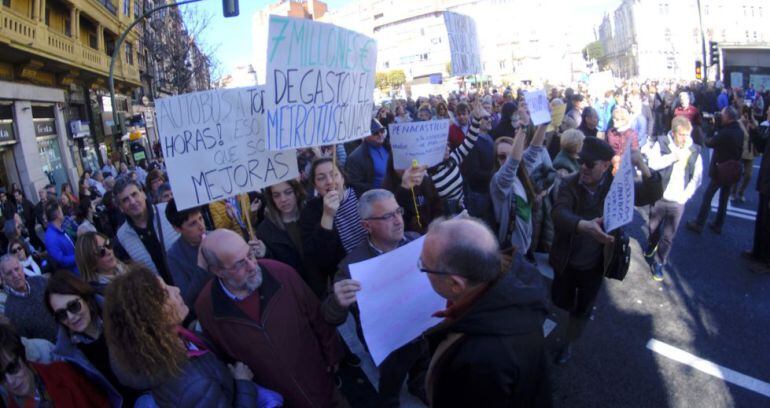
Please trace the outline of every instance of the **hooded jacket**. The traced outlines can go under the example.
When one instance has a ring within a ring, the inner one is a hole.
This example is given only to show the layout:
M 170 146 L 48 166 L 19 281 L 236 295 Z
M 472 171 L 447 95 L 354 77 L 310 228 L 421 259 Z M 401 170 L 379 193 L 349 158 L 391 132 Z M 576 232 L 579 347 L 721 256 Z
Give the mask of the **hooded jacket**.
M 453 321 L 445 321 L 427 334 L 433 355 L 427 378 L 427 392 L 432 407 L 547 407 L 551 405 L 543 332 L 542 327 L 547 311 L 544 303 L 545 289 L 538 271 L 517 254 L 510 270 L 506 273 L 473 303 L 465 314 Z

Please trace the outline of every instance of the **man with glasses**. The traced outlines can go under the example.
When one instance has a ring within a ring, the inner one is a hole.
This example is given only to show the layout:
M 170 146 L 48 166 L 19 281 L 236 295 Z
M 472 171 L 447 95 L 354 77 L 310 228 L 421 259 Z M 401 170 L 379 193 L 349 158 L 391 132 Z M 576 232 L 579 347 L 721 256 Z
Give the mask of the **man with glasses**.
M 429 398 L 434 407 L 458 406 L 467 407 L 509 406 L 540 407 L 551 406 L 542 326 L 548 311 L 545 305 L 545 289 L 539 272 L 520 255 L 515 256 L 510 271 L 501 271 L 498 241 L 489 227 L 479 219 L 436 220 L 429 227 L 419 261 L 419 269 L 425 273 L 436 293 L 447 300 L 450 306 L 435 315 L 445 320 L 427 333 L 433 351 L 428 384 L 433 384 Z
M 360 313 L 356 303 L 356 293 L 361 289 L 360 282 L 351 279 L 349 265 L 373 258 L 396 249 L 417 238 L 417 234 L 404 232 L 403 208 L 399 207 L 393 194 L 384 189 L 373 189 L 363 194 L 359 200 L 359 213 L 364 228 L 368 234 L 368 238 L 342 260 L 334 279 L 333 291 L 322 304 L 322 311 L 325 319 L 329 324 L 343 325 L 350 310 L 356 321 L 359 338 L 365 343 L 361 332 Z M 427 345 L 423 339 L 419 338 L 391 353 L 379 367 L 380 376 L 379 387 L 380 406 L 398 406 L 400 391 L 408 374 L 408 390 L 422 400 L 426 402 L 424 380 L 428 365 Z
M 27 277 L 20 262 L 14 254 L 7 254 L 0 257 L 0 276 L 6 296 L 4 304 L 4 315 L 16 326 L 20 335 L 26 338 L 41 338 L 55 343 L 57 331 L 57 324 L 45 306 L 44 295 L 47 280 L 44 276 Z
M 318 299 L 294 269 L 278 261 L 257 258 L 254 247 L 248 245 L 240 235 L 230 230 L 219 229 L 208 234 L 201 244 L 198 264 L 215 276 L 203 288 L 196 302 L 196 313 L 205 333 L 230 360 L 245 362 L 254 374 L 254 381 L 281 394 L 289 407 L 331 407 L 337 396 L 332 374 L 342 357 L 341 343 L 334 329 L 323 320 Z
M 110 405 L 104 391 L 92 383 L 77 370 L 67 363 L 63 362 L 58 362 L 46 365 L 27 361 L 25 347 L 20 336 L 12 326 L 6 323 L 0 323 L 0 392 L 3 402 L 3 406 L 12 407 L 51 407 L 55 406 L 88 407 L 104 407 Z
M 377 119 L 372 119 L 370 129 L 370 136 L 367 136 L 359 146 L 349 155 L 345 164 L 345 168 L 348 184 L 354 188 L 356 195 L 360 196 L 365 192 L 374 188 L 381 188 L 387 172 L 387 165 L 390 154 L 389 150 L 384 145 L 386 138 L 386 130 Z
M 593 304 L 599 292 L 605 272 L 604 247 L 614 243 L 614 237 L 603 230 L 604 202 L 612 183 L 611 161 L 615 153 L 610 145 L 602 139 L 589 137 L 584 140 L 578 160 L 581 166 L 577 174 L 568 177 L 563 181 L 551 214 L 555 229 L 555 235 L 549 261 L 555 273 L 551 289 L 552 299 L 555 305 L 569 312 L 567 341 L 557 359 L 557 364 L 564 364 L 571 358 L 571 343 L 578 339 L 591 315 Z M 661 197 L 663 188 L 660 175 L 650 170 L 642 159 L 639 151 L 632 151 L 632 164 L 642 172 L 642 181 L 634 184 L 636 206 L 652 204 Z

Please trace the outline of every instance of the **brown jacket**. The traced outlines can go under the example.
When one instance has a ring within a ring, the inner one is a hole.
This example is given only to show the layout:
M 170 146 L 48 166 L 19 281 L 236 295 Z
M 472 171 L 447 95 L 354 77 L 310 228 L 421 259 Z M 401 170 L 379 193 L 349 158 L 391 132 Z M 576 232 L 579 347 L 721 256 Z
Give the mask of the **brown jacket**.
M 340 340 L 334 328 L 322 320 L 318 299 L 292 268 L 280 262 L 264 259 L 259 261 L 263 276 L 263 282 L 259 289 L 261 323 L 255 322 L 244 313 L 224 291 L 218 279 L 212 279 L 203 289 L 196 303 L 197 315 L 207 337 L 212 340 L 223 355 L 234 361 L 243 361 L 254 372 L 254 382 L 279 392 L 283 396 L 287 407 L 330 407 L 335 386 L 328 370 L 342 359 L 342 350 Z

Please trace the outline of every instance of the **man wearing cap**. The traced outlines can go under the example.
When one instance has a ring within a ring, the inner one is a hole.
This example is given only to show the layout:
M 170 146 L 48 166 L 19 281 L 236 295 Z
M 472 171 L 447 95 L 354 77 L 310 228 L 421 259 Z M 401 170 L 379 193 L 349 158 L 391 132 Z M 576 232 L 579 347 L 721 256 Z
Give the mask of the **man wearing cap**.
M 579 337 L 591 314 L 593 304 L 599 292 L 604 274 L 604 259 L 605 245 L 614 244 L 614 237 L 604 231 L 602 221 L 605 199 L 612 183 L 611 162 L 614 152 L 608 143 L 598 138 L 586 138 L 579 154 L 580 169 L 576 174 L 565 179 L 560 189 L 552 211 L 552 216 L 555 229 L 555 237 L 549 261 L 554 270 L 554 279 L 551 289 L 552 299 L 555 305 L 569 312 L 567 341 L 557 359 L 557 363 L 565 364 L 571 356 L 571 343 Z M 651 204 L 659 198 L 662 188 L 660 174 L 651 171 L 643 161 L 639 151 L 632 151 L 632 164 L 642 172 L 642 181 L 635 183 L 635 206 Z
M 363 142 L 348 156 L 345 166 L 348 183 L 354 188 L 356 195 L 360 197 L 363 193 L 374 188 L 381 188 L 387 171 L 387 165 L 390 154 L 389 150 L 384 146 L 386 135 L 386 130 L 377 119 L 372 119 L 371 124 L 371 134 L 365 138 Z

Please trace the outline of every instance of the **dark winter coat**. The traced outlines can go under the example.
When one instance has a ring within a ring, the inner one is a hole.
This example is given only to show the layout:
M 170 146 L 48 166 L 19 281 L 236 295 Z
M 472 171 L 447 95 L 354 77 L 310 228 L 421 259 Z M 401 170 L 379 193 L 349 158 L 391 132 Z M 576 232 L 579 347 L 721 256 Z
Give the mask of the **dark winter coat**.
M 338 264 L 347 254 L 336 229 L 328 230 L 322 227 L 320 223 L 323 213 L 323 198 L 318 196 L 309 200 L 300 215 L 299 224 L 302 236 L 304 257 L 307 263 L 315 265 L 323 282 L 334 276 Z
M 359 197 L 365 192 L 373 188 L 372 183 L 375 176 L 375 171 L 373 162 L 366 142 L 362 142 L 347 158 L 345 165 L 346 178 L 347 182 L 355 191 Z
M 726 125 L 716 131 L 715 135 L 705 140 L 705 146 L 713 148 L 713 153 L 710 164 L 709 171 L 709 177 L 715 178 L 717 174 L 717 164 L 727 161 L 734 160 L 740 160 L 743 152 L 743 143 L 744 133 L 737 121 Z
M 544 338 L 542 328 L 547 312 L 544 301 L 545 289 L 537 269 L 517 255 L 510 269 L 474 303 L 466 313 L 453 322 L 443 323 L 427 333 L 433 357 L 427 380 L 427 389 L 433 408 L 451 407 L 551 407 Z

